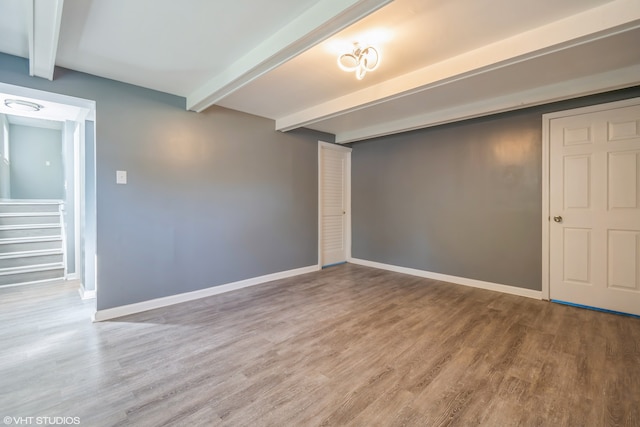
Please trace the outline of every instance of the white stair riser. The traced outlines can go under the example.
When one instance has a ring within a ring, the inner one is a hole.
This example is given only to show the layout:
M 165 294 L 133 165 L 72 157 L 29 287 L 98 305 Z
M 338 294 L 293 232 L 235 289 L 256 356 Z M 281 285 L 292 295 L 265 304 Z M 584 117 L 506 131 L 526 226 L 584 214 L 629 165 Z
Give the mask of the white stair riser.
M 61 227 L 56 227 L 54 228 L 36 228 L 18 229 L 4 230 L 0 229 L 0 239 L 9 238 L 31 237 L 50 236 L 57 236 L 61 235 Z
M 48 215 L 42 216 L 19 216 L 3 217 L 0 213 L 0 226 L 5 225 L 12 225 L 35 224 L 59 224 L 60 220 L 59 216 Z
M 0 244 L 0 253 L 6 253 L 27 251 L 49 249 L 57 249 L 61 248 L 61 240 L 53 240 L 55 241 L 33 242 L 24 242 L 4 244 Z
M 27 204 L 5 203 L 0 202 L 0 213 L 30 212 L 52 212 L 57 213 L 59 208 L 57 204 Z
M 0 286 L 31 282 L 45 280 L 64 279 L 64 268 L 57 268 L 55 269 L 47 270 L 43 271 L 19 273 L 10 275 L 0 276 Z
M 0 269 L 16 267 L 35 265 L 42 264 L 59 263 L 63 262 L 63 254 L 52 254 L 50 255 L 43 255 L 23 257 L 0 259 Z
M 63 253 L 46 253 L 54 250 L 62 252 L 62 232 L 60 220 L 59 204 L 42 202 L 8 201 L 0 201 L 0 287 L 17 284 L 60 279 L 64 278 Z

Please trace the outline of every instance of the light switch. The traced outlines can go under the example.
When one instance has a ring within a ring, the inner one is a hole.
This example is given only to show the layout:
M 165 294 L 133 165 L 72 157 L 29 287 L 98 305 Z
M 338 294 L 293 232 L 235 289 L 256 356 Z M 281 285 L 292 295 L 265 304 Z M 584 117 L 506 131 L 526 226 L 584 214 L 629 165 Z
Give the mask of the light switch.
M 126 184 L 127 182 L 127 171 L 116 171 L 116 183 L 119 184 Z

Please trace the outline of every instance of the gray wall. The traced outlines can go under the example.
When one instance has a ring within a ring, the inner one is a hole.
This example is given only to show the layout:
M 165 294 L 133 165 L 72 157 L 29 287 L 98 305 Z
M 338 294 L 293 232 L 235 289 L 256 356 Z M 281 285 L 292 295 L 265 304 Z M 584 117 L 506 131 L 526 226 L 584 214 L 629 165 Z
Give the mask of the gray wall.
M 353 144 L 352 163 L 352 256 L 356 258 L 541 291 L 541 139 L 542 113 L 640 96 L 640 87 L 620 91 L 391 136 Z
M 11 197 L 15 199 L 64 199 L 64 177 L 62 155 L 62 134 L 60 130 L 9 124 L 10 177 Z
M 97 101 L 96 127 L 97 267 L 97 308 L 103 309 L 200 289 L 258 276 L 317 264 L 317 140 L 276 132 L 272 121 L 220 108 L 212 108 L 201 114 L 185 111 L 186 99 L 63 69 L 57 69 L 54 82 L 29 77 L 27 60 L 0 54 L 0 81 Z M 115 181 L 116 170 L 128 170 L 128 185 L 117 185 Z
M 8 153 L 5 153 L 5 141 L 8 149 L 8 123 L 5 115 L 0 113 L 0 199 L 10 199 L 10 170 L 9 163 L 6 157 L 8 157 Z

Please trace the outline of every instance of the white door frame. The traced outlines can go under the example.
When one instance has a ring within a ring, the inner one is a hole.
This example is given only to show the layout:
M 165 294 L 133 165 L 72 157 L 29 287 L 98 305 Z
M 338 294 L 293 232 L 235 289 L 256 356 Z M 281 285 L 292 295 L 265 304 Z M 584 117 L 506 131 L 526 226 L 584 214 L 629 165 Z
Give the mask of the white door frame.
M 322 149 L 330 149 L 347 153 L 345 176 L 345 204 L 346 208 L 345 221 L 345 244 L 346 258 L 348 262 L 351 260 L 351 154 L 352 150 L 351 148 L 321 141 L 318 141 L 318 268 L 321 269 L 323 265 L 322 254 L 322 215 L 323 211 L 322 200 Z
M 67 106 L 74 107 L 75 116 L 71 117 L 67 111 L 64 119 L 78 123 L 73 134 L 73 165 L 74 171 L 72 184 L 75 191 L 73 210 L 75 214 L 74 222 L 75 232 L 75 240 L 74 245 L 75 249 L 76 273 L 67 276 L 67 264 L 65 260 L 65 279 L 81 279 L 84 267 L 84 261 L 81 256 L 80 243 L 81 235 L 88 233 L 81 226 L 81 218 L 84 214 L 85 198 L 85 162 L 84 158 L 85 130 L 84 124 L 86 120 L 96 121 L 96 102 L 91 100 L 10 84 L 0 82 L 0 93 L 41 102 L 50 102 Z M 85 292 L 83 282 L 79 291 L 84 298 L 95 298 L 96 290 Z M 52 119 L 62 121 L 63 116 Z M 94 279 L 95 286 L 97 290 L 97 280 Z M 95 175 L 95 156 L 93 169 Z M 96 239 L 94 230 L 92 238 Z
M 550 223 L 551 217 L 550 204 L 550 121 L 553 119 L 608 110 L 640 104 L 640 97 L 630 99 L 585 107 L 544 114 L 542 126 L 543 133 L 542 146 L 542 300 L 550 300 Z

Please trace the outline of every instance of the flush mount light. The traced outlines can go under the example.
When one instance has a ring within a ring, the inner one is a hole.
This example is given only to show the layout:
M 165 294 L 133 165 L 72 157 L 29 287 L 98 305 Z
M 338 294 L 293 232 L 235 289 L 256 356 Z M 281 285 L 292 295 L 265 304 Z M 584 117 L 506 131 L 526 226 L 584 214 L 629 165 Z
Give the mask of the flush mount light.
M 34 112 L 39 111 L 44 108 L 42 105 L 32 102 L 23 100 L 13 99 L 5 99 L 4 104 L 8 107 L 18 111 L 29 112 Z
M 369 72 L 374 71 L 378 66 L 380 62 L 380 55 L 376 49 L 372 46 L 363 47 L 358 43 L 354 43 L 353 50 L 349 53 L 342 54 L 338 58 L 338 66 L 343 70 L 347 72 L 355 72 L 357 80 L 362 80 L 368 71 Z

